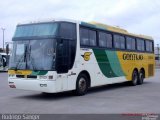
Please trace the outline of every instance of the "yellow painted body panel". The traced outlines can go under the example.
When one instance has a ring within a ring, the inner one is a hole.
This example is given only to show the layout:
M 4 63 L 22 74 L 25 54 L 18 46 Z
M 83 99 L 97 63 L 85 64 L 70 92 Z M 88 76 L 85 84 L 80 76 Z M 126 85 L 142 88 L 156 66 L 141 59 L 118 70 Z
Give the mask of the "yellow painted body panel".
M 133 70 L 137 68 L 139 72 L 143 67 L 145 71 L 145 77 L 148 78 L 149 76 L 149 65 L 153 65 L 153 73 L 152 77 L 154 75 L 155 63 L 155 58 L 154 54 L 144 53 L 130 52 L 126 52 L 118 51 L 117 54 L 118 57 L 123 71 L 126 75 L 126 79 L 129 80 L 133 79 L 132 78 L 132 76 Z M 135 57 L 133 56 L 137 56 L 137 58 L 141 58 L 139 60 Z
M 16 70 L 18 71 L 12 70 L 8 70 L 8 74 L 13 75 L 31 75 L 32 71 L 33 70 Z

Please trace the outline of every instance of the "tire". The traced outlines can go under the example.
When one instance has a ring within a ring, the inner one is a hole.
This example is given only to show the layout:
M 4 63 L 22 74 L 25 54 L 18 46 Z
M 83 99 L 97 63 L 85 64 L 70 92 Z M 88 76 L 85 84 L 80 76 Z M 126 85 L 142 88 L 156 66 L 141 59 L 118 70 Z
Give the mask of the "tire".
M 144 78 L 145 76 L 143 71 L 141 70 L 139 74 L 139 78 L 137 82 L 138 85 L 142 85 L 144 80 Z
M 138 82 L 138 73 L 135 69 L 132 74 L 132 81 L 130 82 L 131 84 L 131 86 L 136 86 Z
M 77 79 L 76 86 L 76 92 L 75 90 L 76 95 L 81 96 L 86 94 L 89 86 L 88 83 L 88 77 L 84 74 L 80 74 Z

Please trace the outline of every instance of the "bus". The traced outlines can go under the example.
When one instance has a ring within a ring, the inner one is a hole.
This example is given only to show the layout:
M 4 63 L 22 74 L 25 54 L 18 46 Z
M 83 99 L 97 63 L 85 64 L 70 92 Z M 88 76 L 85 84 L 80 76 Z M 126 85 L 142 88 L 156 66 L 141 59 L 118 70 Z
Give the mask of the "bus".
M 102 85 L 126 82 L 133 86 L 139 85 L 143 85 L 144 78 L 148 78 L 154 76 L 155 61 L 154 50 L 154 42 L 153 38 L 149 36 L 132 34 L 121 28 L 107 25 L 101 23 L 93 22 L 85 22 L 70 20 L 53 20 L 51 21 L 43 21 L 28 23 L 21 24 L 17 25 L 15 33 L 12 40 L 13 42 L 13 48 L 12 53 L 10 59 L 8 75 L 8 84 L 10 88 L 22 89 L 25 90 L 38 91 L 44 93 L 56 93 L 66 91 L 74 91 L 78 95 L 82 95 L 86 94 L 89 88 Z
M 7 55 L 7 54 L 3 52 L 1 53 L 0 54 L 0 71 L 7 71 L 8 69 L 8 65 L 7 62 L 8 64 L 7 60 L 8 62 Z

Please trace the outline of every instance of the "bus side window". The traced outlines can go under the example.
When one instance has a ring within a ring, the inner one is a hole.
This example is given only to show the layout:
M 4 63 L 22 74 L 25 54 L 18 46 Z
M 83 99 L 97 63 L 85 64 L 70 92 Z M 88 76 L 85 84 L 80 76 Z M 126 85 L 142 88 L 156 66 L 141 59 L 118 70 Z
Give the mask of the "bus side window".
M 145 47 L 144 40 L 142 39 L 137 39 L 137 50 L 140 51 L 145 51 Z
M 129 50 L 135 50 L 135 39 L 131 37 L 126 37 L 126 42 L 128 51 Z
M 90 31 L 86 30 L 88 29 L 80 28 L 80 44 L 86 46 L 90 45 L 89 44 L 89 40 L 88 33 Z
M 142 51 L 145 51 L 145 45 L 144 40 L 140 41 L 142 42 Z
M 150 52 L 153 52 L 153 42 L 150 41 L 149 43 L 150 43 L 149 47 L 150 49 L 149 48 Z
M 112 48 L 112 35 L 107 33 L 101 32 L 99 32 L 99 46 L 102 47 L 108 48 Z
M 149 52 L 150 52 L 150 42 L 148 41 L 146 41 L 146 51 Z
M 124 36 L 118 35 L 115 34 L 114 37 L 114 47 L 118 49 L 125 49 L 125 40 Z
M 90 46 L 96 46 L 96 31 L 90 30 L 89 31 L 89 36 Z
M 83 46 L 96 46 L 96 31 L 87 29 L 85 28 L 80 28 L 80 44 Z

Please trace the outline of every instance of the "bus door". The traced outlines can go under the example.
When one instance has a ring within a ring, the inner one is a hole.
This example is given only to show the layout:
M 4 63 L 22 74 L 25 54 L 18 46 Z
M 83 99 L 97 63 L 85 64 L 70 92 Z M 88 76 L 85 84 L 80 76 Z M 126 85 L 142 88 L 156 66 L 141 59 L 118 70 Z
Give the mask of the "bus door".
M 69 41 L 64 39 L 58 39 L 57 41 L 56 60 L 56 70 L 58 74 L 58 78 L 56 82 L 57 82 L 58 86 L 57 84 L 57 90 L 67 90 L 68 86 L 68 80 L 67 76 L 68 70 L 69 54 Z

